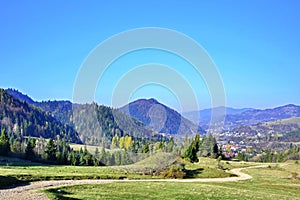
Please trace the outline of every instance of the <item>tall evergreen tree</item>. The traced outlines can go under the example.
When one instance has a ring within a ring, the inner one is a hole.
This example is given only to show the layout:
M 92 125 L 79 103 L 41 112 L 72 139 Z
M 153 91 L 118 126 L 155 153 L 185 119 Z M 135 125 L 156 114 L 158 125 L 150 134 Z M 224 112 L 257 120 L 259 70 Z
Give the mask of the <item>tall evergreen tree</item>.
M 200 140 L 200 136 L 198 133 L 195 137 L 195 138 L 189 146 L 185 152 L 183 157 L 187 159 L 191 162 L 193 163 L 194 162 L 198 162 L 199 160 L 197 154 L 198 150 L 199 152 Z
M 71 165 L 76 166 L 78 163 L 76 159 L 76 155 L 75 155 L 74 151 L 71 151 L 68 155 L 68 163 Z
M 3 129 L 0 137 L 0 155 L 7 156 L 10 151 L 10 147 L 8 135 L 6 131 L 4 130 Z
M 15 153 L 21 153 L 21 143 L 19 138 L 18 138 L 14 139 L 14 140 L 11 147 L 11 151 Z
M 102 146 L 101 152 L 100 155 L 100 162 L 104 164 L 108 163 L 107 162 L 107 157 L 106 152 L 104 147 Z
M 25 159 L 32 160 L 35 158 L 35 154 L 34 149 L 36 145 L 36 139 L 32 138 L 29 138 L 25 151 Z
M 170 140 L 167 145 L 167 152 L 172 152 L 174 147 L 174 140 L 172 136 L 170 139 Z
M 56 157 L 57 147 L 53 139 L 51 138 L 50 138 L 46 146 L 45 152 L 48 160 L 52 161 L 56 161 Z

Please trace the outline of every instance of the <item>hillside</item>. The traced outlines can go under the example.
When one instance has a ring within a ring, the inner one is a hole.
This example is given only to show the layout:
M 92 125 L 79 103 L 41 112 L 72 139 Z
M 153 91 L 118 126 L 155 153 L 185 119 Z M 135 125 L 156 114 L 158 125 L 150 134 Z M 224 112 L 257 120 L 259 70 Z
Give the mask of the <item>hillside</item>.
M 130 103 L 126 105 L 119 109 L 121 111 L 132 117 L 136 118 L 142 122 L 148 127 L 160 133 L 168 134 L 173 135 L 181 135 L 188 134 L 203 133 L 205 132 L 201 127 L 197 126 L 190 121 L 183 117 L 176 111 L 160 103 L 154 99 L 141 99 Z
M 200 126 L 206 130 L 210 128 L 210 131 L 217 133 L 224 131 L 228 131 L 232 130 L 237 127 L 242 126 L 248 126 L 255 125 L 262 122 L 270 122 L 289 118 L 300 117 L 300 106 L 290 104 L 287 105 L 270 109 L 261 109 L 263 110 L 248 108 L 237 109 L 225 107 L 220 107 L 198 111 L 193 111 L 184 113 L 182 114 L 195 123 L 198 121 Z M 211 117 L 212 110 L 213 112 L 214 110 L 216 118 L 211 126 L 209 128 Z M 224 108 L 226 112 L 225 118 L 224 119 Z M 224 124 L 222 121 L 225 119 Z
M 40 101 L 42 102 L 35 101 L 30 97 L 15 89 L 10 88 L 6 90 L 8 94 L 21 101 L 25 101 L 29 104 L 33 105 L 40 108 L 45 111 L 51 113 L 51 115 L 57 119 L 61 122 L 65 124 L 72 125 L 72 121 L 70 121 L 70 117 L 72 114 L 72 110 L 73 104 L 69 101 L 55 101 L 57 100 L 51 101 Z
M 261 109 L 263 110 L 255 109 L 246 109 L 246 111 L 240 110 L 233 110 L 233 114 L 226 114 L 225 118 L 219 119 L 221 120 L 215 119 L 213 123 L 209 126 L 210 119 L 205 119 L 205 115 L 201 118 L 200 123 L 204 129 L 217 134 L 221 132 L 227 131 L 231 131 L 235 128 L 242 126 L 249 126 L 254 125 L 265 122 L 271 122 L 291 118 L 300 117 L 300 106 L 290 104 L 270 109 Z M 217 116 L 218 118 L 218 111 Z
M 60 122 L 48 113 L 41 110 L 29 104 L 25 101 L 20 101 L 14 98 L 10 95 L 3 89 L 0 89 L 0 129 L 5 128 L 9 133 L 15 137 L 20 137 L 29 136 L 36 137 L 51 138 L 55 139 L 58 135 L 62 138 L 64 138 L 68 141 L 76 143 L 81 143 L 81 142 L 77 133 L 72 127 L 64 124 Z
M 156 132 L 149 129 L 141 122 L 115 109 L 93 103 L 94 104 L 73 104 L 69 101 L 46 101 L 38 102 L 34 101 L 29 97 L 16 90 L 8 89 L 7 91 L 11 93 L 15 97 L 22 101 L 30 101 L 32 105 L 37 107 L 50 114 L 62 123 L 73 127 L 78 133 L 82 142 L 86 144 L 99 145 L 103 143 L 107 146 L 109 146 L 114 135 L 118 135 L 119 137 L 127 135 L 131 136 L 135 139 L 142 140 L 149 140 L 160 141 L 163 137 Z
M 108 107 L 95 104 L 86 104 L 84 105 L 78 105 L 74 108 L 72 116 L 74 125 L 84 143 L 91 144 L 100 144 L 103 142 L 108 146 L 109 146 L 114 135 L 118 135 L 120 137 L 127 135 L 131 136 L 135 139 L 142 140 L 144 139 L 149 140 L 161 140 L 160 135 L 149 129 L 141 122 L 128 116 L 127 115 L 116 110 Z
M 258 134 L 262 136 L 266 136 L 268 134 L 273 135 L 277 134 L 281 136 L 292 132 L 299 131 L 300 129 L 300 117 L 295 117 L 297 118 L 291 118 L 280 120 L 279 120 L 272 122 L 262 122 L 255 125 L 249 126 L 239 126 L 233 129 L 233 132 L 239 133 L 243 133 L 246 135 L 256 135 Z
M 226 116 L 226 118 L 225 123 L 227 128 L 232 128 L 241 125 L 253 125 L 257 124 L 261 122 L 268 122 L 285 119 L 289 118 L 300 117 L 300 106 L 290 104 L 288 105 L 287 105 L 271 109 L 259 110 L 252 110 L 248 111 L 238 114 L 230 115 Z

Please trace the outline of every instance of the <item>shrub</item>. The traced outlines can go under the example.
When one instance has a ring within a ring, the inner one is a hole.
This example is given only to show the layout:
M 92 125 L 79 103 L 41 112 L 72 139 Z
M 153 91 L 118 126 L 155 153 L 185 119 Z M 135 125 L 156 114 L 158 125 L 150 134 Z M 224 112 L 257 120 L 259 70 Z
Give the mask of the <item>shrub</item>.
M 184 165 L 182 164 L 174 164 L 170 166 L 169 169 L 166 170 L 161 173 L 161 175 L 162 175 L 166 178 L 175 178 L 173 179 L 179 178 L 181 179 L 185 177 L 186 175 L 186 173 L 184 171 Z

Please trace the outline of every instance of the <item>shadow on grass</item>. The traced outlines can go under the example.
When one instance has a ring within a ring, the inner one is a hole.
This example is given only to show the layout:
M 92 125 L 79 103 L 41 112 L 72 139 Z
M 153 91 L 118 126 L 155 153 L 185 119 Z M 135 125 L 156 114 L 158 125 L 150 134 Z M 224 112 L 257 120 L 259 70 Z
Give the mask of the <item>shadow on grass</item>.
M 64 195 L 69 195 L 73 194 L 73 193 L 65 191 L 61 189 L 53 188 L 45 190 L 46 195 L 47 194 L 50 194 L 52 198 L 59 200 L 80 200 L 77 198 L 67 197 Z
M 185 178 L 193 178 L 197 177 L 197 175 L 201 174 L 203 172 L 204 168 L 198 168 L 196 169 L 191 170 L 187 169 L 184 169 L 184 171 L 186 174 Z
M 17 187 L 22 186 L 28 185 L 29 184 L 28 181 L 24 181 L 20 180 L 15 177 L 11 176 L 0 176 L 0 189 L 8 189 Z

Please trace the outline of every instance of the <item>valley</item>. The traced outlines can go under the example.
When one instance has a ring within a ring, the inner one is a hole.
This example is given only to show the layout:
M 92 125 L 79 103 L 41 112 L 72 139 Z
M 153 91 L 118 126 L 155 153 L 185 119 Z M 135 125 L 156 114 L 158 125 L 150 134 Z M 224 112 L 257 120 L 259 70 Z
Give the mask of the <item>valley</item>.
M 246 109 L 229 109 L 225 117 L 225 125 L 216 129 L 204 129 L 208 124 L 211 110 L 200 111 L 206 114 L 206 119 L 197 125 L 182 116 L 177 111 L 173 110 L 153 99 L 143 99 L 133 102 L 122 108 L 111 108 L 93 103 L 84 105 L 74 104 L 68 101 L 48 101 L 38 102 L 16 90 L 12 89 L 5 90 L 1 89 L 1 107 L 3 111 L 0 119 L 2 132 L 0 139 L 9 145 L 8 152 L 3 152 L 4 142 L 1 147 L 2 155 L 10 157 L 0 157 L 0 188 L 17 187 L 11 191 L 24 191 L 23 198 L 84 199 L 120 198 L 121 195 L 128 198 L 135 197 L 141 198 L 146 194 L 152 198 L 187 198 L 196 199 L 200 196 L 211 199 L 223 197 L 232 197 L 238 190 L 239 198 L 259 198 L 262 194 L 251 191 L 259 185 L 264 185 L 266 180 L 272 179 L 272 190 L 264 191 L 267 199 L 276 197 L 284 199 L 288 197 L 276 189 L 278 185 L 297 197 L 298 191 L 291 188 L 299 186 L 299 171 L 298 162 L 300 155 L 299 145 L 300 139 L 300 124 L 298 106 L 290 105 L 277 108 L 264 110 Z M 239 185 L 244 185 L 245 194 L 239 189 L 231 190 L 239 187 L 235 184 L 229 182 L 242 181 Z M 128 192 L 122 193 L 104 192 L 112 190 L 125 191 L 124 186 Z M 157 187 L 165 188 L 164 192 L 156 193 Z M 5 194 L 3 189 L 3 198 L 16 198 Z M 279 174 L 277 179 L 270 175 L 274 172 Z M 250 119 L 252 115 L 261 117 L 255 117 L 256 122 Z M 51 126 L 57 127 L 57 132 L 53 132 Z M 206 193 L 214 187 L 214 192 Z M 249 174 L 240 173 L 241 169 Z M 265 173 L 263 180 L 261 172 Z M 32 186 L 25 186 L 31 182 Z M 34 195 L 29 198 L 25 195 Z

